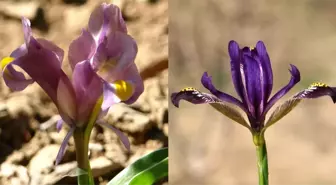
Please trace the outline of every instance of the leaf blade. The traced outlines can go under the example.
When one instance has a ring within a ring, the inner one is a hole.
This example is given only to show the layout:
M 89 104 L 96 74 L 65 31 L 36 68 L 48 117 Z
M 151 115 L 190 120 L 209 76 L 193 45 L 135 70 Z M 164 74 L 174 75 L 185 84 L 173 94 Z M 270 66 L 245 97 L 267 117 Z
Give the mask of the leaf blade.
M 107 185 L 118 185 L 122 184 L 129 185 L 134 185 L 135 182 L 139 182 L 142 180 L 150 182 L 150 181 L 157 180 L 167 175 L 168 175 L 168 148 L 164 148 L 152 152 L 142 157 L 127 167 L 114 177 Z M 153 174 L 153 169 L 157 169 L 157 168 L 161 169 L 160 174 L 155 174 L 157 173 L 155 170 Z M 150 175 L 152 175 L 155 177 L 150 177 Z M 134 181 L 133 183 L 131 182 Z

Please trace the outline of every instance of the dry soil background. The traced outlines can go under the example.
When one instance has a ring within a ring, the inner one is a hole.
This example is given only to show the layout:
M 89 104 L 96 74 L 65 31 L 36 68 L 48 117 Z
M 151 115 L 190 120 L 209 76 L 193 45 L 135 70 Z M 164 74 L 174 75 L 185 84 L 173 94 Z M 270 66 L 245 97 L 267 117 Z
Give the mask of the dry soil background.
M 336 18 L 336 1 L 326 0 L 210 0 L 169 0 L 169 55 L 170 59 L 169 72 L 169 88 L 170 92 L 178 90 L 186 86 L 192 86 L 205 91 L 201 84 L 200 79 L 204 71 L 208 71 L 212 75 L 216 86 L 226 92 L 236 95 L 231 81 L 229 58 L 227 52 L 227 45 L 230 40 L 234 39 L 242 45 L 253 46 L 258 40 L 262 40 L 266 43 L 272 63 L 274 76 L 274 83 L 273 94 L 290 80 L 289 64 L 294 64 L 300 69 L 302 81 L 289 92 L 290 95 L 308 86 L 312 81 L 322 81 L 336 86 Z M 258 184 L 255 150 L 250 133 L 246 129 L 226 118 L 209 106 L 205 105 L 193 105 L 182 101 L 179 109 L 175 108 L 169 103 L 170 129 L 170 159 L 169 164 L 170 184 L 183 185 L 208 185 Z M 312 184 L 336 184 L 335 174 L 336 170 L 336 107 L 329 98 L 323 98 L 303 102 L 287 116 L 266 131 L 269 159 L 270 184 L 274 185 L 291 184 L 305 185 Z
M 109 123 L 117 127 L 129 136 L 132 145 L 131 152 L 127 153 L 113 132 L 102 127 L 96 126 L 91 136 L 90 149 L 90 158 L 96 184 L 105 184 L 127 165 L 146 153 L 168 145 L 168 73 L 165 69 L 168 52 L 168 0 L 162 0 L 115 0 L 114 3 L 120 6 L 127 23 L 130 35 L 134 37 L 138 44 L 139 50 L 136 62 L 145 79 L 145 91 L 136 103 L 130 106 L 119 104 L 113 107 L 106 118 Z M 0 184 L 9 185 L 19 185 L 74 184 L 76 177 L 62 177 L 76 167 L 75 159 L 74 144 L 71 138 L 66 154 L 60 165 L 54 166 L 55 157 L 68 128 L 64 128 L 60 133 L 56 133 L 55 122 L 58 118 L 56 108 L 37 84 L 32 85 L 22 92 L 10 92 L 1 79 L 0 87 Z M 43 37 L 54 42 L 65 50 L 65 57 L 69 45 L 72 40 L 79 36 L 81 29 L 86 26 L 91 12 L 101 2 L 111 2 L 113 1 L 87 0 L 4 0 L 0 2 L 0 57 L 8 56 L 10 52 L 23 43 L 23 35 L 20 17 L 25 16 L 31 20 L 35 37 Z M 63 67 L 70 75 L 66 57 Z M 159 66 L 159 72 L 149 67 Z

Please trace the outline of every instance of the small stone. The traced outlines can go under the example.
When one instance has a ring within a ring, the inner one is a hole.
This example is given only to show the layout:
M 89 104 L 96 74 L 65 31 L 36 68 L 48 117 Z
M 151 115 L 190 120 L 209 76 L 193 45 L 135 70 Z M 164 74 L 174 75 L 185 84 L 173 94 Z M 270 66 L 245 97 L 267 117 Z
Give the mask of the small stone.
M 105 145 L 105 156 L 109 159 L 117 163 L 123 164 L 127 161 L 127 157 L 124 152 L 123 146 L 120 145 L 116 143 L 109 143 Z
M 124 121 L 123 123 L 119 123 L 118 122 L 117 127 L 120 128 L 125 131 L 131 133 L 143 133 L 150 129 L 151 128 L 150 119 L 147 115 L 140 113 L 133 113 L 131 114 L 126 114 L 124 117 Z
M 46 146 L 43 148 L 33 157 L 28 165 L 28 169 L 29 173 L 31 176 L 31 180 L 32 184 L 37 183 L 35 184 L 39 184 L 45 172 L 47 172 L 54 167 L 54 162 L 55 160 L 60 146 L 53 144 L 55 145 L 50 145 Z
M 32 19 L 34 18 L 39 5 L 38 1 L 34 1 L 26 2 L 28 1 L 22 2 L 3 1 L 1 1 L 0 4 L 0 12 L 1 12 L 6 15 L 12 17 L 19 18 L 19 19 L 23 16 L 27 18 Z
M 92 171 L 93 176 L 96 177 L 102 176 L 117 170 L 121 168 L 122 167 L 120 163 L 116 163 L 103 156 L 96 158 L 90 161 L 90 163 Z
M 20 165 L 16 165 L 8 163 L 3 163 L 0 168 L 0 177 L 5 178 L 10 182 L 12 182 L 9 184 L 17 185 L 24 184 L 28 184 L 29 182 L 29 178 L 28 173 L 26 168 Z

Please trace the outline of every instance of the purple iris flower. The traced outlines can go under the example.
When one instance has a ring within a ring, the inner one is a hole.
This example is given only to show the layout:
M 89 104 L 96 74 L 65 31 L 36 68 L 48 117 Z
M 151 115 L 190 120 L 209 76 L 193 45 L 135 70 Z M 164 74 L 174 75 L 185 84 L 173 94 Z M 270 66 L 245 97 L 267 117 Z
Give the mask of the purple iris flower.
M 262 41 L 257 42 L 256 47 L 252 48 L 246 47 L 240 48 L 237 42 L 230 40 L 228 47 L 229 54 L 231 59 L 231 71 L 233 84 L 240 99 L 238 99 L 217 89 L 213 84 L 211 77 L 205 72 L 202 77 L 201 81 L 204 87 L 209 90 L 212 94 L 203 93 L 193 88 L 185 88 L 179 92 L 171 94 L 172 102 L 177 108 L 179 105 L 179 101 L 183 99 L 194 104 L 202 104 L 207 103 L 211 105 L 216 109 L 225 115 L 256 133 L 264 132 L 267 127 L 273 124 L 289 112 L 304 98 L 317 98 L 321 96 L 327 95 L 331 96 L 335 104 L 336 96 L 335 88 L 332 88 L 322 83 L 314 83 L 308 88 L 298 93 L 281 105 L 277 107 L 268 120 L 265 122 L 266 115 L 273 105 L 300 81 L 300 72 L 294 65 L 290 65 L 291 69 L 289 70 L 291 77 L 290 82 L 271 97 L 273 85 L 273 76 L 270 59 L 265 46 Z M 249 125 L 245 120 L 241 113 L 235 109 L 232 105 L 237 106 L 245 112 L 249 121 Z
M 112 105 L 121 102 L 129 104 L 137 100 L 144 89 L 143 83 L 134 61 L 137 53 L 137 43 L 127 34 L 127 30 L 119 8 L 113 5 L 102 4 L 101 6 L 97 7 L 91 15 L 87 30 L 83 29 L 82 34 L 75 40 L 71 44 L 69 48 L 69 60 L 72 70 L 72 79 L 70 79 L 61 68 L 64 55 L 63 50 L 47 40 L 33 37 L 30 25 L 30 21 L 22 17 L 22 21 L 25 43 L 11 53 L 10 57 L 5 57 L 1 62 L 2 75 L 7 86 L 13 90 L 19 91 L 24 89 L 30 84 L 37 82 L 48 95 L 57 107 L 61 116 L 62 120 L 57 122 L 57 130 L 61 129 L 63 122 L 70 126 L 70 130 L 64 139 L 60 149 L 56 161 L 57 165 L 63 156 L 69 139 L 77 128 L 85 128 L 92 117 L 93 112 L 98 112 L 98 116 L 93 118 L 99 123 L 112 129 L 119 136 L 125 147 L 129 149 L 130 144 L 126 136 L 118 130 L 110 125 L 98 120 L 104 116 Z M 18 71 L 16 67 L 21 68 L 29 77 L 22 72 Z M 97 104 L 100 105 L 96 111 Z

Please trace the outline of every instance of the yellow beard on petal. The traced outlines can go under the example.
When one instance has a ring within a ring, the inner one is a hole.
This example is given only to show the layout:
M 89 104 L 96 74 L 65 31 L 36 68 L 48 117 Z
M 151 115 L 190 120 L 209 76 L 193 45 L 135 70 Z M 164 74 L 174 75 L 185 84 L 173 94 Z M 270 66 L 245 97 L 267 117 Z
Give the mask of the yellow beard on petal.
M 310 86 L 310 88 L 313 87 L 328 87 L 328 85 L 324 83 L 318 82 L 314 82 L 316 83 L 312 83 Z
M 134 92 L 134 88 L 132 84 L 128 82 L 121 80 L 117 80 L 119 81 L 115 81 L 113 84 L 115 88 L 115 93 L 121 101 L 125 101 L 129 99 L 133 94 Z
M 6 65 L 7 67 L 7 65 L 15 60 L 15 58 L 11 57 L 6 57 L 2 59 L 0 63 L 1 65 L 1 70 L 5 72 L 3 73 L 6 75 L 11 76 L 11 73 L 7 70 L 4 71 L 4 69 Z

